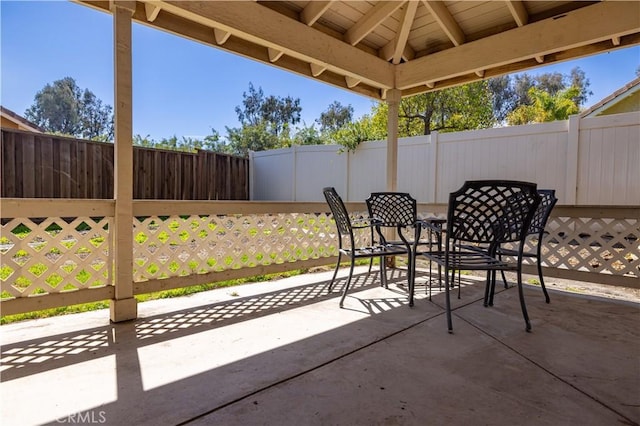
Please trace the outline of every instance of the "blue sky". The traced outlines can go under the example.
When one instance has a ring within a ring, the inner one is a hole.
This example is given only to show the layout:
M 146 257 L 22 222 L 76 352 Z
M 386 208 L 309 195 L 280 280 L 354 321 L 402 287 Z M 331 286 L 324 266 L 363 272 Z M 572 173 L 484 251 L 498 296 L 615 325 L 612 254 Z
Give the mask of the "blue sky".
M 256 88 L 261 87 L 266 95 L 300 97 L 302 109 L 302 121 L 309 125 L 334 101 L 353 106 L 356 119 L 370 112 L 373 101 L 367 98 L 210 47 L 137 24 L 133 27 L 134 133 L 160 140 L 174 135 L 201 138 L 209 134 L 212 128 L 225 135 L 225 127 L 239 126 L 234 108 L 242 103 L 242 93 L 247 91 L 250 81 Z M 112 19 L 110 15 L 84 6 L 64 1 L 12 1 L 0 0 L 0 28 L 1 76 L 0 103 L 20 115 L 33 103 L 35 94 L 47 84 L 68 76 L 74 78 L 80 88 L 90 90 L 105 103 L 113 105 Z M 526 71 L 532 75 L 548 72 L 568 73 L 576 65 L 584 71 L 591 84 L 592 95 L 585 106 L 593 104 L 633 79 L 640 62 L 640 46 Z

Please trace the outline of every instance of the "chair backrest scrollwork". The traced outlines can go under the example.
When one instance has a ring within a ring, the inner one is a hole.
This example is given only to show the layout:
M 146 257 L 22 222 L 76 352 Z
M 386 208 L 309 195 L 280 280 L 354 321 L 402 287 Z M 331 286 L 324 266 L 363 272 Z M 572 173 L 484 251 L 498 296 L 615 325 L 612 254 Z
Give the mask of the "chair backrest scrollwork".
M 447 224 L 447 231 L 448 237 L 455 241 L 462 242 L 484 244 L 495 244 L 504 242 L 521 241 L 526 237 L 534 212 L 540 201 L 540 195 L 538 195 L 536 184 L 527 182 L 496 180 L 480 180 L 478 181 L 468 181 L 457 191 L 450 194 Z

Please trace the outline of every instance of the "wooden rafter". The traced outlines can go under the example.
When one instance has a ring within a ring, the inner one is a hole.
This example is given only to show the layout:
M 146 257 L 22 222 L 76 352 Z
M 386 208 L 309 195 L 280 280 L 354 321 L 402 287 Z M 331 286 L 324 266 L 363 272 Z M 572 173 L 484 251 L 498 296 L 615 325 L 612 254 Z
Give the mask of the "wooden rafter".
M 462 45 L 465 41 L 465 34 L 447 8 L 443 1 L 432 0 L 423 0 L 424 4 L 431 14 L 448 37 L 455 46 Z
M 510 12 L 518 26 L 521 27 L 527 24 L 529 17 L 525 7 L 522 1 L 518 0 L 510 0 L 506 2 Z
M 418 1 L 408 1 L 405 9 L 403 18 L 398 31 L 397 32 L 394 42 L 394 49 L 391 61 L 394 65 L 400 63 L 404 53 L 408 38 L 414 19 L 418 5 Z
M 329 8 L 333 2 L 333 1 L 310 1 L 305 8 L 301 11 L 301 21 L 306 24 L 310 26 L 314 24 Z
M 386 19 L 405 3 L 402 1 L 380 1 L 355 24 L 345 33 L 344 40 L 351 45 L 356 45 L 382 22 Z

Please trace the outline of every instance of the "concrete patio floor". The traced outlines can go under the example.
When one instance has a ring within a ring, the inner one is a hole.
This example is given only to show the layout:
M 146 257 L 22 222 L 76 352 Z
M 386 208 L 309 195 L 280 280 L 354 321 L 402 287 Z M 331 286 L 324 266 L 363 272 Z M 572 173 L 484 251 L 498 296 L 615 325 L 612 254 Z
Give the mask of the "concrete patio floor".
M 376 274 L 366 275 L 361 267 L 343 310 L 337 306 L 342 278 L 332 294 L 326 295 L 331 272 L 308 274 L 273 282 L 222 289 L 180 298 L 139 304 L 139 320 L 111 325 L 105 310 L 1 326 L 1 421 L 4 426 L 47 424 L 170 425 L 511 425 L 631 425 L 640 423 L 640 304 L 551 291 L 551 304 L 545 304 L 539 287 L 527 287 L 525 293 L 533 330 L 526 333 L 515 288 L 499 290 L 493 307 L 482 307 L 483 282 L 463 276 L 462 299 L 452 297 L 454 334 L 447 334 L 443 294 L 435 294 L 430 302 L 419 288 L 415 308 L 409 308 L 402 284 L 405 272 L 395 269 L 389 289 L 378 286 Z

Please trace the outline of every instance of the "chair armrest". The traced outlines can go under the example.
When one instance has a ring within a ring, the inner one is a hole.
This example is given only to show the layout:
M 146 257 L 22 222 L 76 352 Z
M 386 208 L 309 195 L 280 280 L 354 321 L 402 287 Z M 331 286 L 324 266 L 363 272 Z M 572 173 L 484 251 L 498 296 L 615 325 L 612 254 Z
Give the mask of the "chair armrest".
M 416 221 L 416 226 L 420 226 L 427 229 L 431 230 L 431 231 L 439 233 L 443 231 L 443 225 L 447 222 L 446 219 L 434 218 L 427 218 Z
M 355 229 L 360 229 L 373 227 L 382 225 L 382 223 L 379 219 L 368 217 L 359 217 L 361 218 L 356 218 L 351 220 L 352 226 Z

